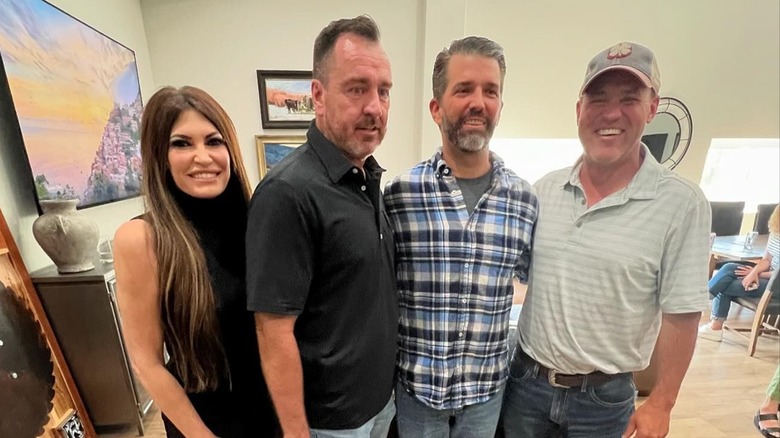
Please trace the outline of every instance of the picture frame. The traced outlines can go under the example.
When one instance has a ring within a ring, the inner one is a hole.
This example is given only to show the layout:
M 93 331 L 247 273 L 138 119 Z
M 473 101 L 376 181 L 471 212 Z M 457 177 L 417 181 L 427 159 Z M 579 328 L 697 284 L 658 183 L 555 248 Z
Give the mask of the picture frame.
M 315 115 L 311 92 L 312 71 L 274 70 L 257 70 L 257 75 L 261 112 L 262 129 L 307 129 Z
M 0 13 L 4 25 L 0 27 L 0 88 L 9 91 L 9 127 L 19 133 L 21 154 L 28 165 L 22 169 L 29 182 L 39 214 L 43 214 L 40 200 L 79 198 L 78 210 L 141 196 L 142 176 L 140 138 L 140 129 L 143 104 L 135 51 L 47 1 L 39 0 L 20 0 L 12 2 L 0 2 Z M 6 95 L 1 98 L 5 107 Z
M 255 135 L 260 180 L 266 175 L 267 171 L 284 158 L 296 148 L 306 142 L 306 135 L 289 135 L 285 136 L 269 135 Z

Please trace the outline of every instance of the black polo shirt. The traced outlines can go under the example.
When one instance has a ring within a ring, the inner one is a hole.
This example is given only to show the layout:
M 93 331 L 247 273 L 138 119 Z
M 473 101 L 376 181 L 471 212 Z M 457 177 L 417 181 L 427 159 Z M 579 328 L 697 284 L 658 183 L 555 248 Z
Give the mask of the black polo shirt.
M 307 135 L 307 141 L 271 170 L 256 188 L 250 207 L 246 242 L 248 310 L 283 315 L 297 315 L 295 334 L 302 359 L 305 407 L 310 427 L 321 429 L 349 429 L 359 427 L 381 411 L 392 395 L 398 320 L 393 237 L 389 221 L 385 213 L 379 185 L 383 170 L 371 156 L 364 162 L 365 178 L 312 123 Z

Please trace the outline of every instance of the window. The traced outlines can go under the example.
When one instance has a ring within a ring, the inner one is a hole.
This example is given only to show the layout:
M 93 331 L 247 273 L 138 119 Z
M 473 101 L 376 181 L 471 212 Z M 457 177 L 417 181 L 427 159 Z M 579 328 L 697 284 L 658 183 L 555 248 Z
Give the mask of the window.
M 708 151 L 700 186 L 710 201 L 745 201 L 745 213 L 752 213 L 756 211 L 756 205 L 763 203 L 777 203 L 780 199 L 780 139 L 776 138 L 763 139 L 757 138 L 746 139 L 722 138 L 714 138 Z
M 520 177 L 533 184 L 543 176 L 552 171 L 567 167 L 572 166 L 582 153 L 582 147 L 579 138 L 509 138 L 505 139 L 493 138 L 490 144 L 490 149 L 495 152 L 504 160 L 507 167 L 511 169 Z

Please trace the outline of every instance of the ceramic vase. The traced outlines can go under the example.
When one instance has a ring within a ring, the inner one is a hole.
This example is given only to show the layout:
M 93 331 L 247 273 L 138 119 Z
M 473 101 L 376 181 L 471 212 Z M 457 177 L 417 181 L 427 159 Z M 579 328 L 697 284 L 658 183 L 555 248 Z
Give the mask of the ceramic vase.
M 95 222 L 76 209 L 79 199 L 67 199 L 63 200 L 46 200 L 40 201 L 43 214 L 34 221 L 32 228 L 34 237 L 43 250 L 52 260 L 60 273 L 76 273 L 94 269 L 93 261 L 99 237 L 99 228 Z

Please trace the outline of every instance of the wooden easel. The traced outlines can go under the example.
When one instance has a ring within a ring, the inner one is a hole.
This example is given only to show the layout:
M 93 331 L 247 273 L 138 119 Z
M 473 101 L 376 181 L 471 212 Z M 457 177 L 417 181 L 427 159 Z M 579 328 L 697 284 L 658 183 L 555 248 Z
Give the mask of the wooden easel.
M 53 407 L 49 414 L 49 420 L 44 429 L 43 438 L 62 438 L 61 432 L 57 428 L 75 412 L 82 425 L 85 436 L 89 438 L 97 438 L 97 436 L 67 365 L 30 278 L 4 217 L 0 210 L 0 280 L 8 290 L 12 291 L 33 313 L 43 330 L 43 334 L 51 351 L 55 377 Z

